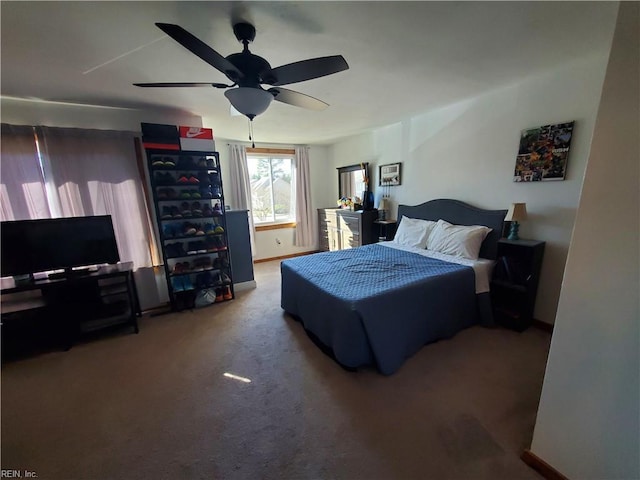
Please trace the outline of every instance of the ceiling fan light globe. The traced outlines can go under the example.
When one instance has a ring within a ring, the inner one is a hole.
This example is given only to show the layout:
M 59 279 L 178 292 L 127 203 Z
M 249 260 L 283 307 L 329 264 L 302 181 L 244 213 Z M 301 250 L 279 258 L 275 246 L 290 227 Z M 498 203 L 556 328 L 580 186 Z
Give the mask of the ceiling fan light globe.
M 236 110 L 247 117 L 252 118 L 266 111 L 274 97 L 267 91 L 258 88 L 246 87 L 239 87 L 225 91 L 225 95 Z

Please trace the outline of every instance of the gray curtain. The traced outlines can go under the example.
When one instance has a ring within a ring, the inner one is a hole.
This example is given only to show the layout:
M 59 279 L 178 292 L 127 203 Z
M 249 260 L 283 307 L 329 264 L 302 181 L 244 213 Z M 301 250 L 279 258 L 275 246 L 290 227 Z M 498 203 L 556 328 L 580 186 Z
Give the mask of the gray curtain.
M 316 240 L 314 219 L 312 207 L 310 175 L 309 150 L 309 146 L 295 147 L 294 167 L 295 171 L 295 196 L 296 224 L 294 245 L 304 247 L 313 246 Z

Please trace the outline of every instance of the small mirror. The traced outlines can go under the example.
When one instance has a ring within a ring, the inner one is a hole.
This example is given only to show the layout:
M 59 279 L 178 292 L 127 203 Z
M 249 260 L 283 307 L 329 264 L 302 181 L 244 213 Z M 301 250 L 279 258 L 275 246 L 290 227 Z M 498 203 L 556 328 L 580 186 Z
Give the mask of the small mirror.
M 339 198 L 348 197 L 358 197 L 362 200 L 363 193 L 366 189 L 366 185 L 364 181 L 364 176 L 368 174 L 368 163 L 363 163 L 364 168 L 359 164 L 342 167 L 337 168 L 338 172 Z

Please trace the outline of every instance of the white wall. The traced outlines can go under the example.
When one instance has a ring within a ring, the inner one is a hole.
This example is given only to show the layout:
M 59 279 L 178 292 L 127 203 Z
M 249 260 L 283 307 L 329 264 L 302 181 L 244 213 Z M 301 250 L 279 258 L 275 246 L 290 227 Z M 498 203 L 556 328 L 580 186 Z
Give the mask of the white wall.
M 256 250 L 253 254 L 254 260 L 258 260 L 293 255 L 305 252 L 318 250 L 317 241 L 313 246 L 307 247 L 294 246 L 294 228 L 268 230 L 256 232 L 255 238 Z M 310 146 L 309 155 L 310 159 L 312 200 L 314 212 L 314 221 L 316 221 L 315 209 L 324 206 L 324 199 L 328 197 L 327 188 L 328 177 L 337 184 L 337 175 L 334 180 L 335 170 L 331 171 L 327 175 L 327 146 Z M 229 198 L 229 191 L 231 184 L 229 173 L 229 150 L 228 145 L 231 141 L 216 138 L 216 147 L 220 155 L 222 174 L 223 187 L 225 191 L 225 196 Z M 266 148 L 294 148 L 294 145 L 268 144 L 261 143 L 255 147 Z
M 46 126 L 114 130 L 140 132 L 142 122 L 176 125 L 203 126 L 201 117 L 184 111 L 171 110 L 116 108 L 55 102 L 22 100 L 13 98 L 0 97 L 0 107 L 2 111 L 2 122 L 17 125 L 42 125 Z
M 640 57 L 639 40 L 640 10 L 638 2 L 622 2 L 612 50 L 566 268 L 532 445 L 532 452 L 571 479 L 640 479 L 640 396 L 639 219 L 639 207 Z
M 557 70 L 529 78 L 523 82 L 408 119 L 396 124 L 340 141 L 329 148 L 329 161 L 336 167 L 367 161 L 380 165 L 402 161 L 402 185 L 390 189 L 393 202 L 391 213 L 395 217 L 398 203 L 413 205 L 437 198 L 455 198 L 487 209 L 507 209 L 512 202 L 526 202 L 530 218 L 521 224 L 520 237 L 547 241 L 534 316 L 547 323 L 554 322 L 564 267 L 585 169 L 607 60 L 605 55 L 581 60 Z M 521 129 L 574 120 L 575 126 L 565 182 L 513 183 L 513 174 Z M 377 182 L 377 170 L 374 166 L 373 184 L 375 193 Z M 337 197 L 337 184 L 334 191 Z

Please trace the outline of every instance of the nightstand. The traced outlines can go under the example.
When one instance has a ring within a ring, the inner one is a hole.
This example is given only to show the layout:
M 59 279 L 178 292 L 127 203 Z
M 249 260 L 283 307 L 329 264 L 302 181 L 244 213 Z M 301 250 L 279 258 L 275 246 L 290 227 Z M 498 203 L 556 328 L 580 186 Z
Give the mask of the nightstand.
M 537 292 L 542 261 L 544 252 L 545 242 L 533 240 L 514 240 L 500 239 L 498 243 L 497 260 L 491 284 L 491 298 L 496 322 L 501 325 L 519 331 L 523 331 L 531 325 Z
M 379 226 L 379 232 L 378 241 L 383 241 L 392 240 L 395 234 L 397 224 L 397 220 L 382 220 L 378 219 L 373 222 Z

